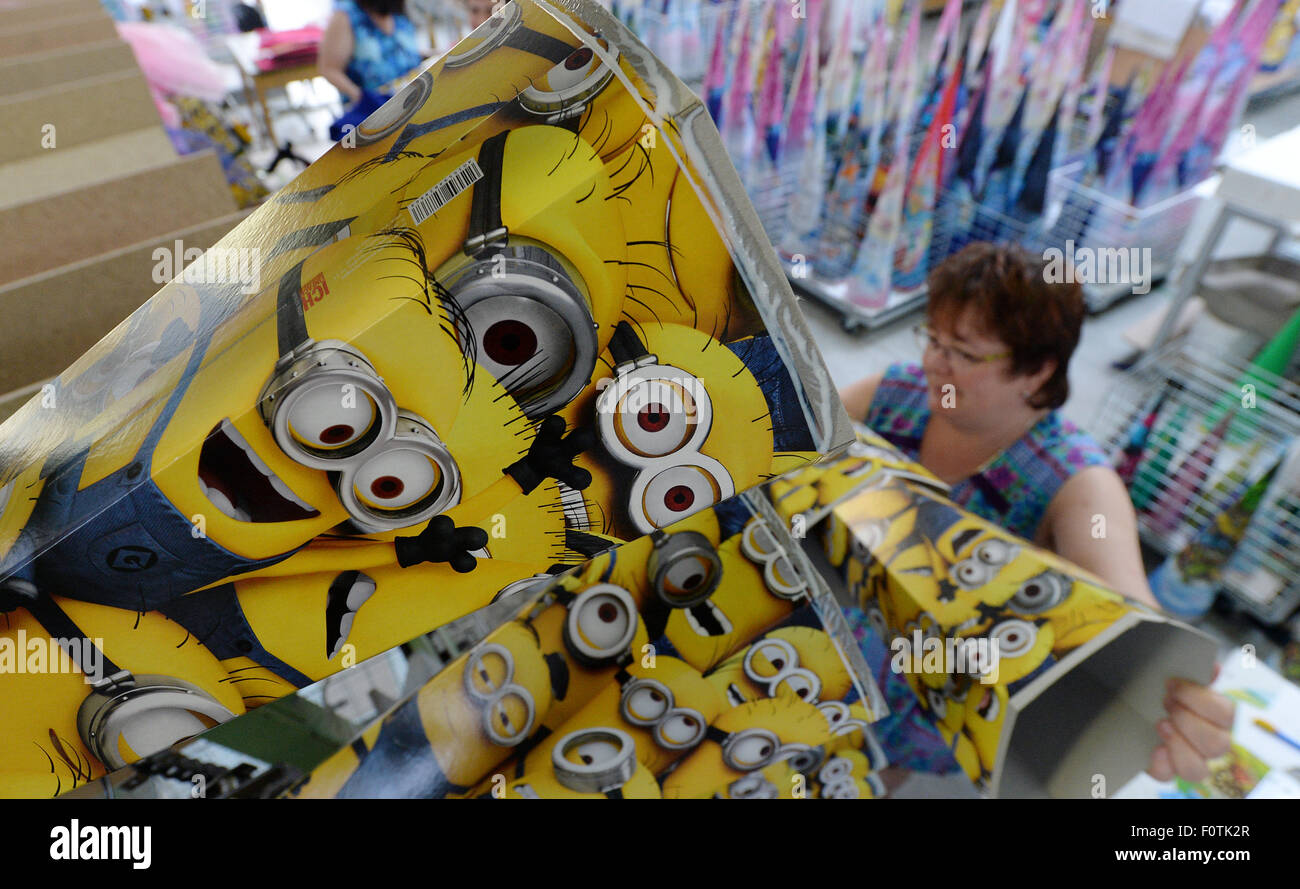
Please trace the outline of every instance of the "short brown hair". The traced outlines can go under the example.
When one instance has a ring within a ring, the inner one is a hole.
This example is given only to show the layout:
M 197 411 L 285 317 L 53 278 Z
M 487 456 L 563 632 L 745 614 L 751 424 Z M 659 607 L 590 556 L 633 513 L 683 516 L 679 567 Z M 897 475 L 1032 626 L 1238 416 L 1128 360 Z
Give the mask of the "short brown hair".
M 1011 369 L 1014 374 L 1035 374 L 1052 358 L 1057 362 L 1055 372 L 1027 401 L 1033 408 L 1059 408 L 1069 397 L 1068 365 L 1079 339 L 1086 308 L 1080 284 L 1048 284 L 1044 261 L 1016 246 L 976 241 L 943 261 L 928 274 L 928 312 L 932 318 L 940 315 L 955 319 L 970 308 L 979 327 L 999 339 L 1011 350 Z

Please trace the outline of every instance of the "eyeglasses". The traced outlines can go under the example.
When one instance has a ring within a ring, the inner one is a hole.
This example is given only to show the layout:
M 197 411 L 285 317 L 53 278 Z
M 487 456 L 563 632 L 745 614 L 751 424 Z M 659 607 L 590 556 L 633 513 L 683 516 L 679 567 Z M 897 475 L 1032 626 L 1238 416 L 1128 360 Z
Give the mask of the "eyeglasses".
M 956 367 L 967 367 L 994 362 L 1011 356 L 1012 352 L 1008 350 L 994 354 L 982 356 L 978 356 L 957 347 L 945 344 L 935 337 L 933 331 L 925 324 L 919 324 L 913 330 L 919 347 L 924 351 L 932 348 L 939 352 L 948 362 Z

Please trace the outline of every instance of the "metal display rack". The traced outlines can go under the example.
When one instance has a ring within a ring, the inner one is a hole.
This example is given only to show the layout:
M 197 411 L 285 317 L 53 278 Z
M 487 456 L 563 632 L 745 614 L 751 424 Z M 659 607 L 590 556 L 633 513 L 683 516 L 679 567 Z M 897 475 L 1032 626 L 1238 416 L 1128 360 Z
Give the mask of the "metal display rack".
M 1125 296 L 1155 285 L 1173 270 L 1181 241 L 1202 200 L 1197 187 L 1190 187 L 1147 207 L 1136 208 L 1080 181 L 1083 165 L 1075 163 L 1051 172 L 1047 201 L 1043 215 L 1028 219 L 1007 215 L 973 199 L 967 192 L 951 190 L 939 196 L 935 204 L 927 263 L 931 267 L 975 240 L 1018 244 L 1032 253 L 1043 255 L 1050 249 L 1060 250 L 1065 268 L 1080 269 L 1085 251 L 1094 274 L 1082 282 L 1089 311 L 1098 313 Z M 924 285 L 906 290 L 893 290 L 886 305 L 876 308 L 853 303 L 851 278 L 829 279 L 807 271 L 807 266 L 786 261 L 787 272 L 794 288 L 840 313 L 842 326 L 850 332 L 860 328 L 875 329 L 923 305 L 927 294 Z M 778 202 L 771 193 L 754 196 L 760 211 Z M 768 230 L 778 244 L 783 232 Z M 1136 280 L 1139 268 L 1132 263 L 1139 262 L 1144 281 Z
M 1249 361 L 1174 344 L 1159 351 L 1130 371 L 1104 402 L 1096 427 L 1108 452 L 1115 456 L 1126 446 L 1133 420 L 1143 418 L 1164 395 L 1130 491 L 1138 508 L 1139 533 L 1144 542 L 1165 556 L 1176 553 L 1250 486 L 1263 476 L 1300 435 L 1300 385 L 1250 367 Z M 1300 603 L 1300 491 L 1280 471 L 1246 528 L 1245 534 L 1220 576 L 1221 586 L 1245 609 L 1267 624 L 1280 624 Z M 1221 444 L 1213 448 L 1203 447 L 1225 415 L 1230 418 Z M 1259 396 L 1251 407 L 1241 407 L 1242 382 L 1253 383 Z

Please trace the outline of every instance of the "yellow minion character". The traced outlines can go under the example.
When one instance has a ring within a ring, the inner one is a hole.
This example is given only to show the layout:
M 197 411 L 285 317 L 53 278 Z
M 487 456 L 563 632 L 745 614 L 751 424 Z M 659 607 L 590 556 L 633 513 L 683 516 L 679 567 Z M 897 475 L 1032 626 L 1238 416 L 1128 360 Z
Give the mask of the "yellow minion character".
M 0 796 L 55 796 L 245 712 L 244 688 L 232 683 L 216 657 L 183 627 L 156 612 L 138 612 L 57 597 L 36 597 L 32 585 L 10 578 L 3 591 L 4 628 L 0 632 L 0 718 L 5 726 L 0 742 Z
M 1126 613 L 1131 607 L 1123 598 L 1100 585 L 1075 575 L 1078 571 L 1056 570 L 1053 560 L 1044 559 L 1040 571 L 1020 582 L 1012 595 L 1002 606 L 1003 613 L 1045 622 L 1051 627 L 1054 637 L 1054 653 L 1058 656 L 1087 642 Z M 1035 551 L 1031 555 L 1051 555 Z
M 984 773 L 992 773 L 1008 705 L 1009 695 L 1006 687 L 1000 682 L 992 685 L 971 684 L 965 704 L 965 718 L 963 731 L 970 739 L 978 756 L 980 767 Z
M 743 704 L 726 711 L 714 721 L 702 743 L 663 779 L 663 798 L 707 798 L 722 792 L 737 792 L 735 782 L 757 775 L 770 766 L 784 760 L 796 771 L 807 774 L 815 770 L 825 758 L 825 744 L 831 739 L 826 720 L 816 707 L 793 696 L 784 695 Z
M 522 619 L 533 629 L 556 677 L 556 694 L 550 709 L 538 723 L 552 731 L 556 730 L 599 693 L 619 671 L 649 651 L 649 639 L 632 594 L 624 588 L 609 582 L 584 583 L 575 577 L 565 577 L 556 582 Z
M 769 585 L 764 569 L 741 553 L 743 533 L 735 535 L 722 543 L 717 550 L 721 566 L 721 577 L 717 587 L 708 598 L 688 608 L 675 609 L 670 612 L 664 634 L 681 658 L 697 670 L 707 672 L 736 652 L 748 641 L 779 622 L 793 612 L 805 591 L 794 581 L 801 580 L 790 568 L 781 574 L 772 571 L 776 583 Z
M 651 771 L 637 760 L 636 745 L 629 733 L 621 729 L 597 725 L 566 731 L 551 745 L 544 761 L 498 789 L 494 788 L 484 793 L 483 797 L 515 799 L 660 799 L 660 789 Z
M 985 634 L 989 647 L 990 664 L 978 663 L 971 672 L 981 678 L 1009 687 L 1051 662 L 1055 639 L 1052 626 L 1043 620 L 1033 621 L 1022 618 L 1008 617 L 998 621 Z
M 875 774 L 871 762 L 865 754 L 857 750 L 847 749 L 830 754 L 817 771 L 811 783 L 811 798 L 826 799 L 881 799 L 887 794 L 882 779 Z
M 715 667 L 706 677 L 731 706 L 783 694 L 791 694 L 814 705 L 823 700 L 836 701 L 845 696 L 852 687 L 852 681 L 842 657 L 828 634 L 821 630 L 808 627 L 792 626 L 773 630 Z
M 653 775 L 660 774 L 685 755 L 703 740 L 709 724 L 725 709 L 725 703 L 714 687 L 684 661 L 667 656 L 657 656 L 654 660 L 638 659 L 616 673 L 614 679 L 551 735 L 527 752 L 523 761 L 516 760 L 516 772 L 505 771 L 513 779 L 546 769 L 559 739 L 579 730 L 615 728 L 629 736 L 635 744 L 636 760 Z
M 317 789 L 310 781 L 299 794 L 307 797 L 330 794 L 337 798 L 435 798 L 464 793 L 485 778 L 537 729 L 552 703 L 557 676 L 551 661 L 541 648 L 536 631 L 524 621 L 514 621 L 502 627 L 427 683 L 416 695 L 383 719 L 382 727 L 353 770 L 341 784 L 335 769 Z
M 695 512 L 714 505 L 764 480 L 773 460 L 774 437 L 764 392 L 741 358 L 722 343 L 690 327 L 672 324 L 639 326 L 620 321 L 590 386 L 559 414 L 575 426 L 596 428 L 599 444 L 576 462 L 595 479 L 586 493 L 592 523 L 602 525 L 616 536 L 629 539 L 666 527 Z M 725 405 L 728 421 L 719 413 Z
M 869 741 L 870 725 L 877 717 L 860 700 L 848 705 L 838 700 L 827 700 L 818 704 L 818 708 L 826 718 L 832 734 L 832 741 L 827 745 L 828 752 L 845 749 L 868 751 L 873 750 Z M 883 763 L 877 767 L 883 767 Z

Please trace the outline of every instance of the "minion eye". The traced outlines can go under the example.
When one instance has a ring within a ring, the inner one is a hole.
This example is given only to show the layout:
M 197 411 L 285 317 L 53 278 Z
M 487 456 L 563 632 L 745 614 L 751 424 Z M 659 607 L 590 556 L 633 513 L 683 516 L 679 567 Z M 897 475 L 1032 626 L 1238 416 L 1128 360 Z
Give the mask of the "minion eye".
M 743 730 L 732 735 L 724 752 L 724 759 L 731 768 L 742 771 L 754 771 L 765 767 L 774 761 L 780 751 L 780 743 L 776 735 L 768 730 L 754 728 Z
M 592 665 L 601 665 L 617 658 L 625 653 L 631 644 L 638 626 L 635 602 L 627 591 L 612 584 L 597 584 L 581 593 L 570 605 L 565 627 L 565 639 L 572 653 L 580 660 Z
M 512 681 L 514 670 L 513 657 L 508 649 L 498 644 L 490 643 L 471 653 L 465 669 L 465 677 L 466 691 L 474 698 L 480 700 L 490 699 Z
M 624 717 L 634 725 L 651 725 L 659 722 L 670 709 L 673 703 L 671 695 L 659 683 L 646 680 L 639 682 L 630 688 L 623 698 L 622 709 Z
M 1035 625 L 1027 621 L 1014 619 L 1001 622 L 990 631 L 989 636 L 997 645 L 997 650 L 1000 656 L 1014 658 L 1022 655 L 1031 650 L 1037 638 L 1038 631 Z
M 582 84 L 601 63 L 596 58 L 592 49 L 584 46 L 574 51 L 562 62 L 551 69 L 543 78 L 543 85 L 551 90 L 556 91 L 571 89 Z
M 683 465 L 668 468 L 657 474 L 646 484 L 643 497 L 643 511 L 651 526 L 656 528 L 666 526 L 695 512 L 713 505 L 723 499 L 722 488 L 717 478 L 703 467 L 696 465 Z
M 826 720 L 831 731 L 832 735 L 838 734 L 841 727 L 849 718 L 849 708 L 841 701 L 826 701 L 817 705 L 818 709 Z
M 790 767 L 796 771 L 806 774 L 810 774 L 822 764 L 825 754 L 821 746 L 813 747 L 803 744 L 791 744 L 785 746 L 781 752 L 783 759 L 787 760 Z
M 845 757 L 836 756 L 829 759 L 818 772 L 818 780 L 825 784 L 837 783 L 851 778 L 853 770 L 853 763 Z
M 851 780 L 843 780 L 824 784 L 821 795 L 825 799 L 860 799 L 860 791 L 856 783 Z
M 976 546 L 973 555 L 981 563 L 991 566 L 1001 566 L 1007 563 L 1014 554 L 1015 548 L 1006 542 L 998 539 L 991 539 L 982 542 Z
M 714 563 L 703 556 L 692 556 L 681 560 L 669 567 L 664 576 L 664 589 L 671 598 L 686 598 L 696 591 L 707 586 L 716 568 Z
M 529 417 L 549 414 L 569 403 L 588 382 L 596 361 L 597 343 L 594 323 L 581 281 L 565 262 L 546 248 L 530 243 L 513 243 L 489 257 L 480 257 L 463 268 L 446 272 L 449 292 L 461 308 L 473 336 L 476 362 L 510 393 Z
M 607 728 L 580 729 L 561 738 L 552 751 L 552 766 L 556 779 L 567 788 L 581 793 L 603 793 L 622 785 L 635 774 L 637 766 L 635 741 L 626 732 Z
M 702 414 L 693 395 L 687 388 L 676 382 L 653 378 L 635 382 L 620 398 L 615 408 L 614 429 L 620 443 L 630 451 L 641 457 L 660 457 L 669 455 L 685 448 L 696 439 L 698 433 L 708 431 L 701 427 Z
M 358 499 L 368 507 L 378 510 L 393 510 L 405 508 L 437 492 L 441 484 L 441 473 L 439 467 L 425 455 L 411 450 L 393 450 L 379 455 L 366 463 L 356 471 L 352 487 Z
M 346 469 L 336 480 L 336 489 L 354 524 L 369 533 L 411 526 L 432 517 L 458 501 L 460 494 L 460 475 L 455 462 L 433 430 L 413 415 L 403 412 L 398 417 L 393 439 L 372 450 L 378 451 L 352 469 Z
M 533 85 L 524 90 L 518 98 L 522 106 L 535 114 L 551 115 L 549 120 L 563 119 L 580 113 L 590 99 L 599 94 L 614 77 L 612 69 L 601 61 L 590 47 L 583 46 L 573 51 L 565 60 L 554 66 Z M 611 51 L 602 41 L 603 49 Z
M 787 640 L 776 638 L 767 638 L 753 644 L 743 660 L 743 671 L 753 680 L 762 684 L 767 684 L 783 673 L 798 666 L 797 652 Z
M 806 669 L 800 668 L 789 672 L 779 680 L 773 690 L 774 697 L 782 693 L 789 693 L 802 700 L 812 702 L 817 700 L 821 690 L 820 680 L 817 675 Z
M 958 584 L 967 590 L 972 590 L 984 585 L 991 579 L 992 574 L 988 567 L 971 559 L 966 559 L 954 566 L 953 574 Z
M 1013 610 L 1030 614 L 1037 614 L 1055 607 L 1065 600 L 1069 587 L 1066 579 L 1052 572 L 1045 572 L 1023 582 L 1008 604 Z
M 532 727 L 533 715 L 533 704 L 522 688 L 516 687 L 503 692 L 490 703 L 484 717 L 485 727 L 489 727 L 489 736 L 497 746 L 514 746 L 526 738 Z
M 773 784 L 758 774 L 751 774 L 738 779 L 730 784 L 728 788 L 728 796 L 732 799 L 779 799 L 779 792 Z
M 707 730 L 707 725 L 701 713 L 684 708 L 671 711 L 662 721 L 656 729 L 656 739 L 659 744 L 670 749 L 682 749 L 694 746 L 702 740 Z
M 573 366 L 576 351 L 573 333 L 561 316 L 536 300 L 503 294 L 495 298 L 482 300 L 465 314 L 479 337 L 478 348 L 479 363 L 521 402 L 525 402 L 562 378 Z
M 367 394 L 350 385 L 326 382 L 300 393 L 286 411 L 288 430 L 296 441 L 314 451 L 330 453 L 343 451 L 365 439 L 375 426 L 378 413 L 376 406 Z
M 370 144 L 393 134 L 402 128 L 424 104 L 432 92 L 433 78 L 429 72 L 424 72 L 367 118 L 355 130 L 356 143 L 360 146 Z
M 593 766 L 601 766 L 616 759 L 621 751 L 620 747 L 611 741 L 600 738 L 595 738 L 583 741 L 565 750 L 564 758 L 574 765 Z

